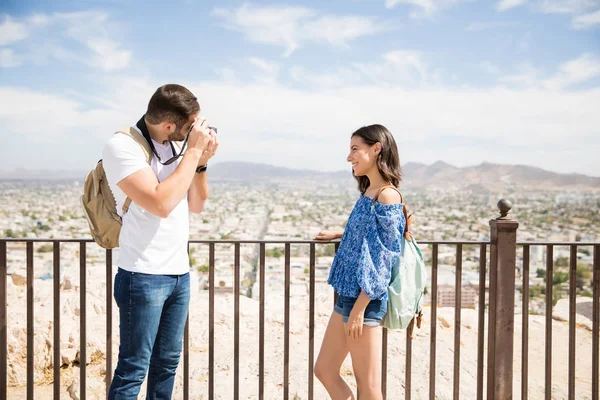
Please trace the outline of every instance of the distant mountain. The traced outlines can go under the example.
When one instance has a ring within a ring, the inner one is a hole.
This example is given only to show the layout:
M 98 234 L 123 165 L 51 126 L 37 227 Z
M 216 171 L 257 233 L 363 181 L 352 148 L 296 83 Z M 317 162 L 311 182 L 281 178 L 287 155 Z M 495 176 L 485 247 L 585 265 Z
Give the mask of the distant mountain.
M 436 187 L 444 189 L 466 189 L 473 192 L 483 193 L 509 187 L 537 189 L 575 189 L 600 190 L 600 178 L 577 174 L 561 174 L 530 166 L 483 163 L 479 165 L 460 168 L 441 161 L 429 165 L 418 163 L 408 163 L 403 166 L 403 181 L 405 185 L 413 187 Z M 242 180 L 311 178 L 328 179 L 351 179 L 351 171 L 323 172 L 311 170 L 297 170 L 273 166 L 272 165 L 237 162 L 224 162 L 211 166 L 210 179 Z
M 482 193 L 509 188 L 547 189 L 551 190 L 568 189 L 600 190 L 600 177 L 592 177 L 580 174 L 562 174 L 524 165 L 508 165 L 487 163 L 466 167 L 457 167 L 441 161 L 429 165 L 418 163 L 408 163 L 403 166 L 403 181 L 405 186 L 447 189 L 460 189 Z M 250 181 L 274 179 L 352 179 L 351 171 L 326 172 L 304 169 L 291 169 L 262 163 L 232 162 L 223 162 L 210 165 L 209 180 L 245 180 Z M 48 170 L 31 170 L 18 169 L 11 171 L 0 171 L 0 180 L 31 180 L 42 181 L 75 180 L 83 181 L 87 171 Z
M 0 180 L 21 180 L 44 181 L 78 180 L 83 181 L 88 171 L 66 170 L 54 170 L 50 169 L 46 170 L 31 170 L 20 168 L 10 171 L 0 170 Z
M 415 187 L 468 188 L 473 191 L 482 192 L 495 190 L 509 187 L 553 190 L 560 189 L 585 189 L 600 190 L 600 178 L 577 174 L 563 174 L 544 170 L 540 168 L 522 165 L 512 165 L 494 164 L 485 162 L 479 165 L 460 168 L 441 162 L 437 162 L 429 166 L 423 165 L 409 170 L 405 169 L 404 176 L 405 184 Z

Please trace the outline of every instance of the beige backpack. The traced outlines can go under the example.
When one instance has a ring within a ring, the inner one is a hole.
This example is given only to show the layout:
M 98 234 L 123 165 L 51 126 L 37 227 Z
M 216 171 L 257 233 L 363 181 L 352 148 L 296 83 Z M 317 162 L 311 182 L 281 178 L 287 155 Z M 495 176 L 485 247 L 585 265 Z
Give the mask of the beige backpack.
M 83 209 L 89 225 L 91 234 L 95 242 L 102 247 L 108 249 L 119 247 L 119 235 L 122 224 L 122 219 L 117 212 L 115 198 L 108 184 L 101 159 L 92 170 L 86 175 L 84 186 L 84 192 L 81 198 Z M 148 143 L 145 138 L 141 135 L 132 127 L 127 127 L 116 132 L 116 134 L 124 134 L 130 137 L 142 147 L 146 156 L 146 160 L 149 165 L 152 157 L 152 152 Z M 131 202 L 131 198 L 126 198 L 123 208 L 123 215 L 127 212 Z

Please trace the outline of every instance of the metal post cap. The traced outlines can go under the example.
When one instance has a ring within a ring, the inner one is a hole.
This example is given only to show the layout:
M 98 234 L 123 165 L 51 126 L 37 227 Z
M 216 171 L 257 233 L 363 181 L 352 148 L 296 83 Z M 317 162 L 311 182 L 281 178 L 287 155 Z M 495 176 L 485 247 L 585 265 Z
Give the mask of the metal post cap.
M 501 199 L 497 204 L 497 206 L 499 210 L 501 215 L 500 218 L 506 218 L 508 213 L 512 208 L 512 202 L 506 199 Z

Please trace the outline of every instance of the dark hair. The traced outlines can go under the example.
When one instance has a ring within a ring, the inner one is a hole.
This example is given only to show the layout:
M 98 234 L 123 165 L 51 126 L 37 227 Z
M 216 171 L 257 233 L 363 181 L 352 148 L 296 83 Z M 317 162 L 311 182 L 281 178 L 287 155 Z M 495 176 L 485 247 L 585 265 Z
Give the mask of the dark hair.
M 390 183 L 396 187 L 399 187 L 401 179 L 401 169 L 397 146 L 394 137 L 388 129 L 381 125 L 377 124 L 362 127 L 352 134 L 351 138 L 357 136 L 361 138 L 367 145 L 371 146 L 377 143 L 381 143 L 381 149 L 376 162 L 379 172 L 385 181 Z M 358 183 L 359 191 L 364 194 L 370 184 L 368 176 L 354 176 Z
M 170 122 L 175 123 L 178 128 L 182 126 L 188 121 L 190 116 L 200 111 L 200 107 L 196 97 L 186 88 L 177 84 L 167 84 L 158 88 L 149 101 L 148 108 L 145 117 L 147 121 L 152 124 L 159 124 L 163 122 Z

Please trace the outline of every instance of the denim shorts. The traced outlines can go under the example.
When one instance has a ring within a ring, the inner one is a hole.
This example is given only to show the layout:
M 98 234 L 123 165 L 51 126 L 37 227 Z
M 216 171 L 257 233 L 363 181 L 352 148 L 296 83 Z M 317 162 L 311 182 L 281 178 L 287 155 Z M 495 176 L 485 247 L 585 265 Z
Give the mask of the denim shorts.
M 371 300 L 365 309 L 363 326 L 379 326 L 387 311 L 387 301 L 377 300 Z M 338 295 L 338 297 L 334 307 L 334 311 L 342 315 L 344 323 L 347 323 L 351 311 L 357 299 L 358 298 L 349 297 Z

